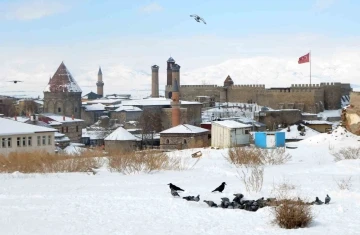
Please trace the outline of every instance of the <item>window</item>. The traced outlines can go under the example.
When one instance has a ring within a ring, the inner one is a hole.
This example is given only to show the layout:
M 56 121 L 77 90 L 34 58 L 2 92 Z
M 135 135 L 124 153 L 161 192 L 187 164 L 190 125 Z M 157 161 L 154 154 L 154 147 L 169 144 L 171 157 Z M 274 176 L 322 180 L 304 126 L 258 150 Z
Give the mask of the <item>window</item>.
M 42 136 L 42 145 L 46 145 L 46 136 Z
M 2 148 L 6 148 L 6 138 L 2 138 Z
M 183 141 L 184 144 L 187 144 L 187 140 L 185 138 Z
M 75 107 L 74 111 L 77 112 L 77 107 Z
M 245 130 L 245 134 L 249 134 L 250 131 L 249 130 Z
M 169 139 L 166 139 L 166 144 L 169 144 Z
M 32 146 L 32 137 L 30 135 L 28 138 L 28 146 Z
M 23 137 L 22 140 L 22 146 L 25 147 L 26 147 L 26 137 Z
M 17 137 L 17 147 L 21 147 L 21 138 L 19 137 Z
M 66 125 L 66 133 L 68 133 L 68 127 Z
M 79 126 L 76 126 L 76 132 L 80 131 L 79 130 Z
M 61 111 L 61 108 L 59 106 L 58 108 L 58 113 L 62 112 Z
M 49 135 L 48 138 L 48 145 L 51 145 L 51 141 L 52 143 L 51 139 L 51 135 Z
M 64 127 L 61 127 L 61 133 L 64 133 Z
M 12 138 L 8 138 L 8 148 L 11 148 L 12 146 Z
M 41 146 L 41 137 L 39 136 L 37 136 L 37 145 L 40 146 Z

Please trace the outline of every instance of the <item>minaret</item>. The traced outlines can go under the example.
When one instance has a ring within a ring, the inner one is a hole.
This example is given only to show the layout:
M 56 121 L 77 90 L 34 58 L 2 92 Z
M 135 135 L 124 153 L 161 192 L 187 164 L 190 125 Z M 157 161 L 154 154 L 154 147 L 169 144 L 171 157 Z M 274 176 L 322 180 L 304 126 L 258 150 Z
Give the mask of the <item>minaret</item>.
M 180 94 L 179 90 L 178 81 L 176 80 L 175 79 L 172 91 L 172 100 L 171 104 L 172 108 L 172 126 L 174 127 L 180 125 L 180 105 L 181 105 L 179 97 L 180 97 L 179 92 Z
M 98 80 L 96 84 L 97 86 L 97 94 L 101 96 L 102 98 L 103 96 L 103 89 L 104 83 L 102 79 L 102 74 L 101 67 L 99 67 L 98 76 Z
M 178 89 L 179 89 L 179 93 L 181 92 L 180 89 L 181 86 L 180 83 L 181 85 L 180 80 L 180 65 L 176 64 L 175 63 L 172 67 L 172 84 L 174 84 L 175 80 L 177 81 Z
M 171 85 L 173 84 L 172 73 L 172 67 L 175 63 L 175 61 L 171 56 L 167 61 L 167 85 Z
M 159 96 L 159 66 L 155 65 L 154 65 L 150 68 L 152 68 L 152 90 L 151 97 L 156 98 L 160 97 Z

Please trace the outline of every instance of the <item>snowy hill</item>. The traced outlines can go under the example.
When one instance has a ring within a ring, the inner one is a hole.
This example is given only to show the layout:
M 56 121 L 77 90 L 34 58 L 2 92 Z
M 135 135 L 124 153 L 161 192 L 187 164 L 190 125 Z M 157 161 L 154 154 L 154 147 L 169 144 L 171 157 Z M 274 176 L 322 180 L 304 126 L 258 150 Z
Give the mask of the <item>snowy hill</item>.
M 332 134 L 319 134 L 297 143 L 298 149 L 287 149 L 293 160 L 283 165 L 265 166 L 263 189 L 259 192 L 246 192 L 237 169 L 225 160 L 227 150 L 201 149 L 174 151 L 172 155 L 183 159 L 190 167 L 197 161 L 191 157 L 191 153 L 200 150 L 204 155 L 193 168 L 182 171 L 166 171 L 148 174 L 124 175 L 107 171 L 102 171 L 95 175 L 83 173 L 48 174 L 44 175 L 15 173 L 11 174 L 0 174 L 0 225 L 2 234 L 35 234 L 39 235 L 82 234 L 92 235 L 101 234 L 170 234 L 174 235 L 191 234 L 245 235 L 298 234 L 322 235 L 357 234 L 360 229 L 360 224 L 355 221 L 360 221 L 360 182 L 357 178 L 360 174 L 360 160 L 347 160 L 335 162 L 328 145 L 332 144 L 334 150 L 344 146 L 354 146 L 358 141 L 358 137 L 350 134 L 340 128 Z M 290 193 L 313 200 L 318 196 L 322 201 L 327 193 L 332 197 L 330 205 L 312 206 L 314 213 L 314 222 L 309 228 L 292 230 L 282 229 L 272 223 L 272 208 L 266 207 L 254 212 L 208 207 L 202 200 L 212 200 L 218 203 L 221 197 L 233 198 L 233 193 L 243 193 L 247 199 L 272 196 L 273 185 L 285 181 L 294 186 Z M 200 202 L 189 202 L 179 198 L 172 198 L 167 184 L 171 182 L 183 188 L 186 192 L 180 192 L 181 196 L 200 194 Z M 353 177 L 351 190 L 340 190 L 336 182 Z M 227 184 L 223 193 L 210 193 L 224 180 Z

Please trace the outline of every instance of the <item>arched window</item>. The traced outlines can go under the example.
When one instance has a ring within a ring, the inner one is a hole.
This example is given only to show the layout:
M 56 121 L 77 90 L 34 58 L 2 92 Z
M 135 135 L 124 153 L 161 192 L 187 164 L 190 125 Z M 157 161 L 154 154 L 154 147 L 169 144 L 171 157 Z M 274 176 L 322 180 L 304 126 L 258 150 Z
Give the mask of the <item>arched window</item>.
M 169 139 L 166 139 L 166 144 L 169 144 Z
M 187 140 L 185 138 L 183 141 L 184 144 L 187 144 Z

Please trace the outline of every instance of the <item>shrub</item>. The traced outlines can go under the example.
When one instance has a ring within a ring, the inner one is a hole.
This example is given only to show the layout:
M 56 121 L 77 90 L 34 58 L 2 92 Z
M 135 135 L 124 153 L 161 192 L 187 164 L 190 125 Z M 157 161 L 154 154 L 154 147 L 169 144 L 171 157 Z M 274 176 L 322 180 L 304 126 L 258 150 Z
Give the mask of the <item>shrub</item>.
M 273 222 L 283 228 L 289 229 L 302 228 L 306 227 L 311 223 L 313 219 L 313 215 L 311 210 L 311 206 L 307 204 L 300 200 L 281 200 L 279 205 L 274 208 L 274 214 L 275 218 Z
M 258 165 L 253 165 L 250 167 L 245 167 L 246 173 L 243 169 L 241 178 L 245 186 L 247 192 L 251 192 L 252 191 L 257 192 L 261 191 L 263 184 L 264 168 Z
M 350 176 L 349 178 L 338 180 L 340 181 L 336 181 L 337 184 L 340 190 L 351 190 L 352 186 L 352 177 Z
M 352 159 L 360 159 L 360 147 L 344 147 L 346 148 L 342 148 L 337 152 L 333 152 L 332 155 L 334 156 L 334 160 L 337 161 Z

